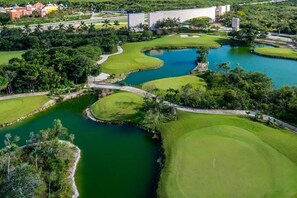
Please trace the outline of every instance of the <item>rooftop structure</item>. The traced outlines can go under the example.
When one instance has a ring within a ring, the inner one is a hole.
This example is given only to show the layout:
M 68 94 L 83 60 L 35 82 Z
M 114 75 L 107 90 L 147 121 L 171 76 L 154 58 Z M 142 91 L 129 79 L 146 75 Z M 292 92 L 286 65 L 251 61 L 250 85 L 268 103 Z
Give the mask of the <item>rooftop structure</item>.
M 238 18 L 233 18 L 232 21 L 232 30 L 238 31 L 240 28 L 240 19 Z
M 45 5 L 39 2 L 33 5 L 29 4 L 23 7 L 22 6 L 18 6 L 17 4 L 11 7 L 5 8 L 7 14 L 9 14 L 11 19 L 18 19 L 24 16 L 31 16 L 35 10 L 41 18 L 42 17 L 43 17 L 50 13 L 58 10 L 60 8 L 55 4 L 50 4 Z

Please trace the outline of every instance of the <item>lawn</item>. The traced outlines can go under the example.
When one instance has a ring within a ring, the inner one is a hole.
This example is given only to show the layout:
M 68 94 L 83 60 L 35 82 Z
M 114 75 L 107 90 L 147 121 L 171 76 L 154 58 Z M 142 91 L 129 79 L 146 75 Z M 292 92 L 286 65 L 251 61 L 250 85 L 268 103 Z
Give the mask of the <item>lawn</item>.
M 275 129 L 239 116 L 227 115 L 215 115 L 188 113 L 178 111 L 178 120 L 160 124 L 159 129 L 161 133 L 165 152 L 166 160 L 161 176 L 159 184 L 158 193 L 159 197 L 175 197 L 179 198 L 184 197 L 293 197 L 297 195 L 297 135 L 282 129 Z M 121 92 L 104 98 L 97 102 L 96 109 L 98 117 L 108 120 L 125 121 L 134 120 L 142 100 L 140 96 L 129 93 Z
M 0 125 L 6 123 L 11 122 L 15 120 L 32 112 L 40 107 L 48 101 L 50 99 L 46 96 L 29 96 L 31 97 L 26 97 L 13 99 L 3 100 L 0 101 Z
M 25 51 L 13 51 L 11 52 L 0 52 L 0 65 L 3 64 L 7 64 L 10 59 L 15 58 L 20 58 L 21 56 L 24 52 Z
M 112 25 L 108 26 L 116 29 L 125 28 L 127 28 L 128 24 L 127 26 L 127 23 L 121 23 L 117 26 L 116 26 L 112 23 L 110 24 Z M 105 28 L 105 26 L 104 28 L 102 23 L 99 23 L 95 25 L 96 30 L 97 29 L 100 29 Z
M 162 173 L 158 191 L 159 197 L 267 197 L 292 197 L 297 194 L 297 135 L 284 130 L 280 130 L 271 128 L 259 123 L 241 117 L 228 115 L 209 115 L 179 112 L 179 119 L 173 122 L 162 124 L 160 128 L 162 136 L 166 159 L 165 167 Z
M 216 47 L 220 47 L 220 44 L 226 42 L 226 38 L 201 34 L 199 37 L 182 37 L 179 35 L 173 35 L 167 36 L 150 41 L 130 43 L 127 43 L 122 46 L 124 51 L 123 53 L 115 56 L 111 56 L 106 62 L 102 64 L 102 71 L 107 73 L 112 74 L 118 75 L 140 70 L 150 69 L 158 67 L 162 65 L 162 60 L 152 57 L 146 56 L 143 52 L 147 50 L 159 48 L 168 48 L 191 47 L 204 46 L 216 48 Z
M 142 87 L 142 89 L 147 90 L 159 89 L 161 91 L 165 91 L 169 89 L 173 89 L 181 91 L 182 87 L 188 84 L 191 84 L 193 89 L 199 89 L 204 90 L 206 89 L 206 85 L 205 81 L 201 78 L 194 76 L 190 75 L 186 75 L 186 76 L 175 77 L 169 78 L 165 78 L 157 80 L 147 82 L 141 85 Z
M 297 51 L 296 51 L 292 49 L 286 48 L 256 48 L 254 49 L 255 53 L 262 55 L 274 57 L 281 58 L 293 59 L 297 60 Z
M 101 120 L 108 121 L 135 121 L 139 118 L 138 111 L 141 106 L 143 102 L 143 98 L 140 96 L 132 93 L 126 92 L 118 92 L 120 93 L 113 94 L 98 100 L 98 101 L 91 106 L 91 110 L 93 115 L 97 118 Z

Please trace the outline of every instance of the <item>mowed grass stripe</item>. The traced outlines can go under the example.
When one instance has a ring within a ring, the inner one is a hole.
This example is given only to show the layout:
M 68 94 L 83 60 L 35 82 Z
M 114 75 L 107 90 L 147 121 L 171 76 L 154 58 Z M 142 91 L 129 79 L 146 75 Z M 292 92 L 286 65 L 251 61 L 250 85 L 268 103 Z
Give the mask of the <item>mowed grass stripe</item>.
M 0 124 L 11 122 L 34 111 L 46 103 L 50 99 L 46 96 L 29 96 L 31 97 L 26 97 L 13 99 L 3 100 L 0 101 Z

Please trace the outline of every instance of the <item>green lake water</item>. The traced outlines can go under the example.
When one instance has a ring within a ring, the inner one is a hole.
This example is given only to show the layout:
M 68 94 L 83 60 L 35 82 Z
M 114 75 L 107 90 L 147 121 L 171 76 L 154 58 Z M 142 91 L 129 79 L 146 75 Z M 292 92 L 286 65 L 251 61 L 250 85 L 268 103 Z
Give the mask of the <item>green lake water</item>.
M 1 146 L 3 146 L 4 135 L 9 132 L 13 135 L 19 135 L 21 139 L 20 145 L 23 145 L 28 137 L 30 132 L 51 127 L 54 119 L 61 119 L 64 126 L 68 128 L 69 132 L 75 134 L 75 138 L 74 143 L 79 146 L 82 152 L 82 157 L 79 163 L 75 177 L 81 197 L 86 198 L 98 197 L 109 198 L 142 198 L 155 196 L 159 172 L 159 168 L 156 162 L 159 155 L 159 151 L 160 147 L 159 143 L 152 139 L 152 135 L 135 127 L 123 125 L 111 125 L 96 123 L 84 117 L 83 112 L 87 107 L 96 101 L 96 97 L 88 95 L 59 104 L 24 121 L 7 128 L 1 129 L 0 134 Z
M 219 48 L 210 50 L 207 59 L 209 62 L 209 70 L 217 70 L 216 64 L 229 61 L 234 69 L 238 64 L 247 71 L 255 71 L 263 73 L 267 75 L 272 79 L 275 88 L 279 88 L 286 85 L 297 86 L 297 60 L 292 60 L 266 57 L 257 55 L 250 52 L 250 47 L 232 47 L 229 45 L 225 45 Z M 189 74 L 196 66 L 194 62 L 197 56 L 196 49 L 182 49 L 180 50 L 154 50 L 146 52 L 146 55 L 161 59 L 164 63 L 162 67 L 155 69 L 136 72 L 128 75 L 124 82 L 130 85 L 137 85 L 149 81 L 169 77 L 175 77 Z

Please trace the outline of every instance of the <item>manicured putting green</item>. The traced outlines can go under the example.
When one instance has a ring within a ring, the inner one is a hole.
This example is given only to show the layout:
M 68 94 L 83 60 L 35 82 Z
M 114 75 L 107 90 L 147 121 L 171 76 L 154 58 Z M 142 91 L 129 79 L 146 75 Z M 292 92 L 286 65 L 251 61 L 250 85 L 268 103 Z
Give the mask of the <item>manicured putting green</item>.
M 95 104 L 92 105 L 91 110 L 93 115 L 97 118 L 101 120 L 108 121 L 134 121 L 138 119 L 139 119 L 138 112 L 138 111 L 141 106 L 143 102 L 143 98 L 140 96 L 132 93 L 126 92 L 118 92 L 120 93 L 113 94 L 98 100 Z
M 14 51 L 12 52 L 0 52 L 0 65 L 3 64 L 7 64 L 10 59 L 15 58 L 20 58 L 21 56 L 24 52 L 25 51 Z
M 166 187 L 169 197 L 234 197 L 290 197 L 297 192 L 297 166 L 276 150 L 266 144 L 254 134 L 241 128 L 232 126 L 216 125 L 218 126 L 208 127 L 193 131 L 180 138 L 178 143 L 174 148 L 174 153 L 170 167 L 171 173 L 167 180 L 169 180 Z
M 292 49 L 286 48 L 255 48 L 254 51 L 258 54 L 268 56 L 280 58 L 284 58 L 293 59 L 297 60 L 297 51 Z
M 201 90 L 205 90 L 206 83 L 205 82 L 203 79 L 195 76 L 188 75 L 186 76 L 176 77 L 159 79 L 159 80 L 150 81 L 143 84 L 142 85 L 142 89 L 149 90 L 158 89 L 162 91 L 165 91 L 169 89 L 181 90 L 184 85 L 190 84 L 194 90 L 195 89 L 200 88 Z
M 223 115 L 213 115 L 179 112 L 179 118 L 177 121 L 161 124 L 160 129 L 162 136 L 166 159 L 166 162 L 161 177 L 158 190 L 159 197 L 273 197 L 292 197 L 297 195 L 297 135 L 285 130 L 275 129 L 239 116 Z
M 34 111 L 46 103 L 50 99 L 46 96 L 29 96 L 31 97 L 26 97 L 13 99 L 3 100 L 0 101 L 0 124 L 11 122 Z
M 173 35 L 167 36 L 149 41 L 141 42 L 127 43 L 123 45 L 123 53 L 115 56 L 111 56 L 106 62 L 102 64 L 102 71 L 110 74 L 114 74 L 118 75 L 140 70 L 150 69 L 158 67 L 162 65 L 162 61 L 160 59 L 147 56 L 143 53 L 144 51 L 156 48 L 169 48 L 190 47 L 205 46 L 214 48 L 219 47 L 221 43 L 226 42 L 226 38 L 201 34 L 197 37 L 181 37 L 181 35 Z

